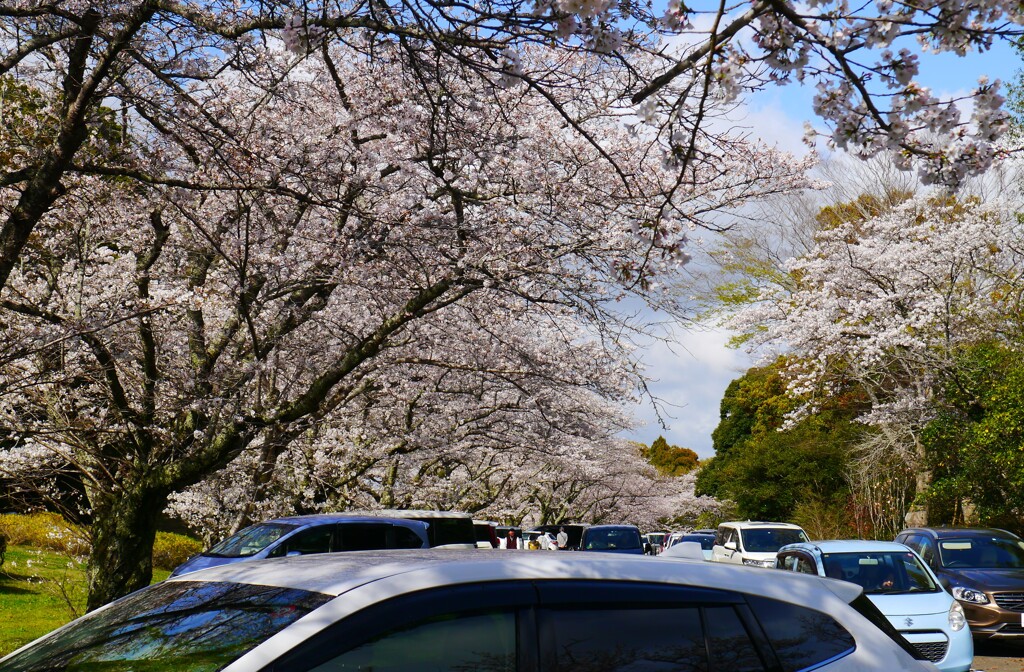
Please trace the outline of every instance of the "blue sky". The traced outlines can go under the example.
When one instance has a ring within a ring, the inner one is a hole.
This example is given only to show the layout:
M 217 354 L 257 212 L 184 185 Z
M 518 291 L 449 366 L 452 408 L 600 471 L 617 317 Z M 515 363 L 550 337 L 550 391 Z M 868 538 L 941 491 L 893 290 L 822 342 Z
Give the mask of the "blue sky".
M 636 407 L 635 414 L 640 426 L 627 437 L 647 444 L 662 434 L 672 444 L 693 449 L 703 458 L 713 455 L 711 433 L 718 423 L 721 398 L 728 384 L 756 362 L 745 352 L 726 348 L 728 334 L 708 331 L 696 332 L 680 325 L 674 330 L 673 344 L 652 342 L 639 354 L 653 380 L 650 390 L 665 403 L 667 429 L 658 426 L 653 408 L 646 402 Z M 748 100 L 744 124 L 750 127 L 752 135 L 783 149 L 802 154 L 809 150 L 801 143 L 804 121 L 816 122 L 810 104 L 815 91 L 813 83 L 803 86 L 771 87 Z M 990 52 L 969 54 L 962 58 L 949 54 L 920 54 L 921 72 L 917 80 L 942 97 L 966 95 L 976 84 L 980 75 L 1010 83 L 1021 66 L 1021 60 L 1015 51 L 1006 43 L 998 43 Z

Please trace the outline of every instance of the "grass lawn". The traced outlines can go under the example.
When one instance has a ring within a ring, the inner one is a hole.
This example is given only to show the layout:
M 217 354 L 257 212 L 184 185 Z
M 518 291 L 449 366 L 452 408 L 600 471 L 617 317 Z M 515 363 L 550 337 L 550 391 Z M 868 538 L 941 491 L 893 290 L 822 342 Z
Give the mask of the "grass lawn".
M 10 546 L 7 552 L 5 562 L 0 568 L 0 657 L 63 624 L 84 612 L 86 593 L 85 567 L 63 554 L 24 546 Z M 154 582 L 165 579 L 170 572 L 154 569 Z

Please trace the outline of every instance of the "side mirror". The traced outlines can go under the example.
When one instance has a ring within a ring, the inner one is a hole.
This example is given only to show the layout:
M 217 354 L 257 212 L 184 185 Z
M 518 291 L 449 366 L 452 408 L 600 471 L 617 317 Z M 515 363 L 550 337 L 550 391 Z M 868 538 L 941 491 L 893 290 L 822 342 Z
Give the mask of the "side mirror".
M 303 552 L 296 550 L 292 550 L 292 551 L 287 552 L 286 557 L 290 557 L 301 556 Z
M 737 549 L 737 545 L 735 541 L 727 541 L 724 545 L 725 548 L 732 551 L 736 551 Z

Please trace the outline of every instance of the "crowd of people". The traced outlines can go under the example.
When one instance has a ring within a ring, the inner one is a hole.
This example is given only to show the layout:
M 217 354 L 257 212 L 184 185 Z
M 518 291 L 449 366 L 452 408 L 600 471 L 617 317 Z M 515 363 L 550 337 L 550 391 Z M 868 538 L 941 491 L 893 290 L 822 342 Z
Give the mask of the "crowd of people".
M 520 534 L 513 528 L 508 529 L 506 535 L 500 539 L 500 548 L 510 550 L 569 550 L 568 535 L 563 526 L 557 534 L 540 531 L 528 531 Z

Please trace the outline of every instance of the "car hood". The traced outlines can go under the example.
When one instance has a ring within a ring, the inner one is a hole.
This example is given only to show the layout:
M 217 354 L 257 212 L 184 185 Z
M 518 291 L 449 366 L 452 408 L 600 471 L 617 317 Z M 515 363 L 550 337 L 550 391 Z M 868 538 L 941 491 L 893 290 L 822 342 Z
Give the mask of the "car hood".
M 949 579 L 952 584 L 965 584 L 991 591 L 1024 591 L 1024 569 L 966 569 L 953 571 L 948 570 L 943 573 L 945 578 Z
M 887 617 L 909 616 L 947 613 L 953 600 L 949 594 L 944 591 L 933 593 L 893 594 L 889 595 L 881 594 L 870 594 L 866 596 Z
M 209 568 L 245 560 L 247 558 L 241 557 L 221 557 L 204 555 L 200 554 L 191 558 L 174 569 L 171 576 L 176 576 Z

